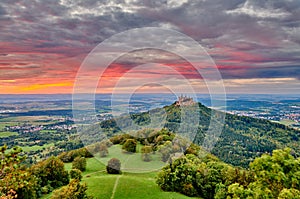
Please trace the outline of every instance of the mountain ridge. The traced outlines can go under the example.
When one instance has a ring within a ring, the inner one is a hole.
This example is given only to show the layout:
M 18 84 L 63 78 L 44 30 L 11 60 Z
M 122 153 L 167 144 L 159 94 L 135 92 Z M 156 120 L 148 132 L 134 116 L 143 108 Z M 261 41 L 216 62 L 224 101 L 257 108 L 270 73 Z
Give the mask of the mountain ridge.
M 282 149 L 289 146 L 292 149 L 295 156 L 299 156 L 300 146 L 299 137 L 300 139 L 300 131 L 281 124 L 262 119 L 253 118 L 246 116 L 239 116 L 223 112 L 209 108 L 198 102 L 199 110 L 199 121 L 195 138 L 193 142 L 201 146 L 206 135 L 205 134 L 210 124 L 210 116 L 213 112 L 223 114 L 225 114 L 225 122 L 222 132 L 218 138 L 218 140 L 213 140 L 215 145 L 211 152 L 225 162 L 237 166 L 247 167 L 254 158 L 259 156 L 264 153 L 270 153 L 275 149 Z M 175 102 L 172 104 L 161 108 L 167 113 L 166 120 L 164 127 L 175 133 L 177 133 L 181 120 L 180 116 L 182 108 Z M 123 131 L 118 127 L 115 119 L 110 120 L 102 121 L 100 124 L 101 130 L 109 136 Z M 129 116 L 136 124 L 143 126 L 150 123 L 149 111 L 147 112 L 130 114 L 122 117 L 128 119 Z

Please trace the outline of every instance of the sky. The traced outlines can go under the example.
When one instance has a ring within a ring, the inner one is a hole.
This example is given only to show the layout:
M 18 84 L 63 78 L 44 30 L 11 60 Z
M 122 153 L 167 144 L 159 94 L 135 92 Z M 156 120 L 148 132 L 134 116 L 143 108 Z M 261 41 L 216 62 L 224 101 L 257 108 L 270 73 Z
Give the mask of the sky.
M 221 76 L 220 80 L 210 80 L 216 85 L 223 84 L 227 93 L 259 93 L 300 94 L 300 0 L 268 0 L 264 1 L 254 0 L 160 0 L 153 1 L 147 0 L 0 0 L 0 94 L 32 94 L 72 93 L 74 85 L 80 67 L 91 51 L 99 44 L 115 35 L 135 28 L 156 27 L 177 31 L 193 39 L 199 43 L 213 60 Z M 187 63 L 177 55 L 152 49 L 129 53 L 117 59 L 100 75 L 90 72 L 94 75 L 101 76 L 99 87 L 95 92 L 106 93 L 111 93 L 117 86 L 120 92 L 131 92 L 138 82 L 138 92 L 164 92 L 175 87 L 180 87 L 184 90 L 187 84 L 194 85 L 197 92 L 208 92 L 204 79 Z M 153 62 L 158 64 L 139 68 L 132 72 L 137 65 Z M 151 42 L 153 36 L 145 34 L 145 40 Z M 147 84 L 142 84 L 140 80 L 152 80 Z

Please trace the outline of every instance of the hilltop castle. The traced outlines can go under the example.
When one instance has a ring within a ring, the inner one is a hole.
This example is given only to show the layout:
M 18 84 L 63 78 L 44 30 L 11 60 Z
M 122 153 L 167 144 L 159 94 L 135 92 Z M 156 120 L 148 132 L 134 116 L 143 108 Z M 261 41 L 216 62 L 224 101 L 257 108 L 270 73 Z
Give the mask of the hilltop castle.
M 185 106 L 194 105 L 196 103 L 193 99 L 193 98 L 181 95 L 181 96 L 178 97 L 178 101 L 175 102 L 175 105 L 178 106 Z

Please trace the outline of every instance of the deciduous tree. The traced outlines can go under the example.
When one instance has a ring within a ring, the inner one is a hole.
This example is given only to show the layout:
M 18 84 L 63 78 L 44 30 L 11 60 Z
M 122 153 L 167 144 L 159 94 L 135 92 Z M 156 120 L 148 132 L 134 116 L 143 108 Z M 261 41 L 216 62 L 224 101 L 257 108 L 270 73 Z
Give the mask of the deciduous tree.
M 77 169 L 81 171 L 85 171 L 86 169 L 86 163 L 87 165 L 86 160 L 84 157 L 77 157 L 73 160 L 72 165 L 72 169 Z

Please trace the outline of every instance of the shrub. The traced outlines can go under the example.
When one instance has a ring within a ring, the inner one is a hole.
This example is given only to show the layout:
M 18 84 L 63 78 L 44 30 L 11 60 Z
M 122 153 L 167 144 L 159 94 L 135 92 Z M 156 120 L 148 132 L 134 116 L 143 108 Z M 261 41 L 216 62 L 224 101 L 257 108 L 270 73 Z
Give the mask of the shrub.
M 41 191 L 43 194 L 47 194 L 53 191 L 53 188 L 49 185 L 47 185 L 43 187 L 42 186 Z
M 77 169 L 81 171 L 85 171 L 86 169 L 86 159 L 83 157 L 76 157 L 72 163 L 72 169 Z
M 70 178 L 72 179 L 76 179 L 80 181 L 82 178 L 82 172 L 78 169 L 73 169 L 71 170 L 70 171 Z
M 196 196 L 198 194 L 197 191 L 191 183 L 186 183 L 188 184 L 184 184 L 183 187 L 182 193 L 188 196 Z
M 99 146 L 99 149 L 100 157 L 106 157 L 107 156 L 109 152 L 108 153 L 108 148 L 106 144 L 105 143 L 101 143 Z
M 150 153 L 154 152 L 153 151 L 151 146 L 144 146 L 144 148 L 143 146 L 141 150 L 142 152 L 142 160 L 147 162 L 151 161 L 151 157 Z
M 59 155 L 58 158 L 62 160 L 62 161 L 66 163 L 71 162 L 77 157 L 83 157 L 88 158 L 93 157 L 92 152 L 91 154 L 87 148 L 79 148 L 81 149 L 72 150 L 68 152 L 64 152 Z
M 170 156 L 172 152 L 172 143 L 169 141 L 167 141 L 163 144 L 165 145 L 160 145 L 158 148 L 158 150 L 161 154 L 161 159 L 163 162 L 167 162 L 170 158 Z
M 112 144 L 116 145 L 117 144 L 122 144 L 120 145 L 124 144 L 127 139 L 131 139 L 134 137 L 128 134 L 123 134 L 121 135 L 117 135 L 113 137 L 112 136 L 109 140 Z M 111 145 L 110 143 L 109 145 Z
M 192 143 L 187 149 L 186 148 L 185 154 L 194 154 L 195 156 L 199 155 L 200 149 L 200 147 Z
M 107 173 L 112 174 L 120 174 L 121 172 L 121 164 L 120 160 L 116 158 L 111 158 L 113 159 L 110 159 L 107 166 L 106 167 Z
M 51 199 L 89 199 L 93 197 L 87 195 L 86 190 L 87 192 L 87 185 L 85 184 L 81 184 L 79 180 L 75 179 L 72 179 L 68 185 L 58 190 L 54 191 L 53 195 L 52 195 Z
M 104 143 L 107 147 L 109 147 L 113 146 L 113 143 L 109 140 L 104 140 L 100 143 Z
M 62 152 L 62 153 L 58 155 L 58 158 L 64 162 L 67 163 L 67 162 L 71 162 L 71 157 L 70 157 L 68 152 Z
M 114 144 L 120 144 L 122 140 L 123 136 L 122 138 L 122 135 L 117 135 L 115 136 L 110 138 L 110 141 Z
M 32 165 L 31 172 L 32 174 L 39 178 L 39 183 L 42 187 L 47 185 L 51 185 L 51 187 L 55 188 L 68 184 L 69 180 L 68 172 L 64 169 L 64 164 L 61 160 L 56 157 L 51 157 L 46 160 L 39 163 L 33 166 Z
M 126 151 L 126 152 L 135 153 L 136 151 L 136 147 L 137 143 L 135 139 L 127 139 L 125 143 L 123 144 L 122 149 Z

